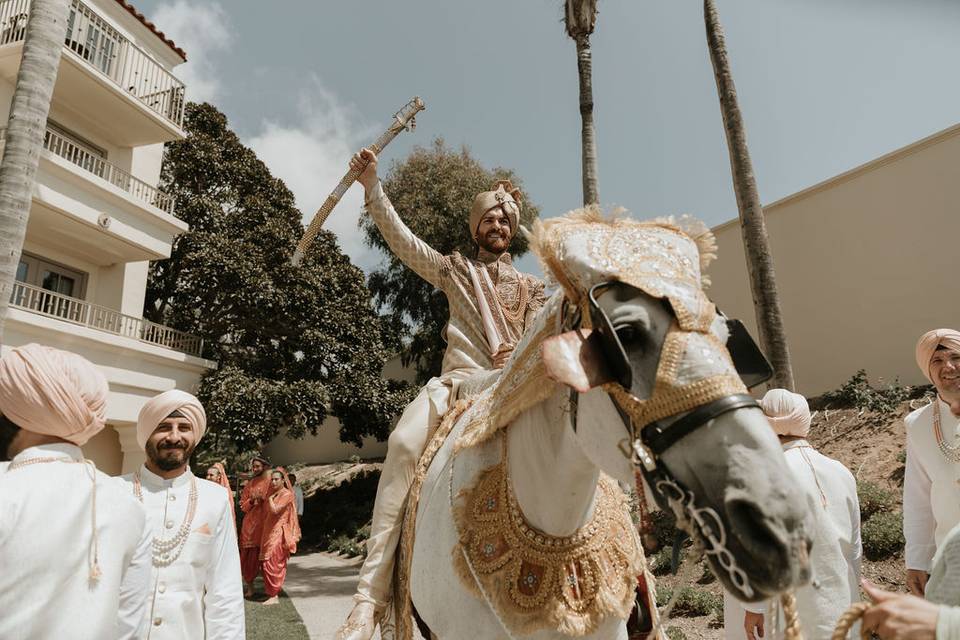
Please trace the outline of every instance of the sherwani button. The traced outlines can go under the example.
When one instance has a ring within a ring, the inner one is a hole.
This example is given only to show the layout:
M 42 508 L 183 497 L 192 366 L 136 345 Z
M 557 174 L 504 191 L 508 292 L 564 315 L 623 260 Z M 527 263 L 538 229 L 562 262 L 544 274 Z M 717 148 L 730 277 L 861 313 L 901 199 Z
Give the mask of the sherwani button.
M 160 617 L 156 617 L 155 619 L 154 617 L 153 624 L 155 626 L 159 626 L 162 624 L 162 620 Z
M 164 583 L 160 583 L 158 586 L 158 592 L 162 594 L 163 593 L 165 592 L 166 588 Z
M 166 520 L 165 527 L 168 529 L 172 529 L 174 525 L 173 521 L 172 520 L 168 520 L 167 522 Z
M 171 502 L 176 500 L 176 496 L 174 494 L 170 494 L 168 498 Z

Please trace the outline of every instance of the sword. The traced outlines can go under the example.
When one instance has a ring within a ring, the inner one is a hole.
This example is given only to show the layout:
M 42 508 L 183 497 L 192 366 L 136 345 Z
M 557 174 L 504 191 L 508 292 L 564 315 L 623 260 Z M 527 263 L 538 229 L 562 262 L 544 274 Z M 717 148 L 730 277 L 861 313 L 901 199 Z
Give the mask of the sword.
M 324 222 L 345 193 L 365 168 L 367 163 L 365 161 L 359 169 L 351 170 L 346 174 L 317 211 L 296 247 L 291 263 L 295 266 L 299 265 L 308 249 L 319 232 Z M 425 109 L 424 103 L 419 97 L 415 97 L 393 116 L 393 121 L 384 133 L 372 144 L 368 148 L 378 155 L 403 130 L 413 131 L 416 126 L 415 116 L 420 111 Z

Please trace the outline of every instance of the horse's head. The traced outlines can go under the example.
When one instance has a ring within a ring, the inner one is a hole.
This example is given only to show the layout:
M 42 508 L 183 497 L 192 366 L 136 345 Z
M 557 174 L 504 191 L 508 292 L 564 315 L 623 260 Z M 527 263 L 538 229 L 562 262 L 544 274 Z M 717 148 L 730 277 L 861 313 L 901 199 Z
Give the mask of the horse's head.
M 578 435 L 588 456 L 607 472 L 623 480 L 631 480 L 634 466 L 639 468 L 660 505 L 673 511 L 679 523 L 704 550 L 713 570 L 730 592 L 747 602 L 766 598 L 808 580 L 809 538 L 805 535 L 806 503 L 790 476 L 779 442 L 745 384 L 761 379 L 764 362 L 743 328 L 722 317 L 704 293 L 701 271 L 713 257 L 713 237 L 705 227 L 666 220 L 639 222 L 624 218 L 604 219 L 593 209 L 548 221 L 539 227 L 533 243 L 546 269 L 566 291 L 565 331 L 544 343 L 543 354 L 549 376 L 579 392 Z M 610 442 L 618 442 L 623 453 L 611 450 Z

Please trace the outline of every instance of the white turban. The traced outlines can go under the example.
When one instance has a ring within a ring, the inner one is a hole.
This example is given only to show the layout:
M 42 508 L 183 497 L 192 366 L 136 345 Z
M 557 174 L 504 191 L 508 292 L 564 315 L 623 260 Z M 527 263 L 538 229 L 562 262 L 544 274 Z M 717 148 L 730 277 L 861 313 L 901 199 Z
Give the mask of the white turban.
M 930 362 L 938 346 L 943 346 L 948 349 L 956 351 L 960 351 L 960 332 L 955 330 L 942 328 L 930 331 L 921 336 L 916 346 L 915 354 L 918 366 L 928 380 L 932 383 L 933 381 L 929 371 Z
M 174 389 L 162 393 L 148 401 L 139 412 L 137 427 L 137 442 L 141 449 L 145 449 L 146 442 L 162 421 L 177 410 L 187 418 L 195 433 L 197 442 L 202 438 L 206 430 L 206 416 L 203 406 L 195 396 L 186 392 Z
M 97 368 L 81 356 L 47 346 L 32 343 L 14 349 L 0 360 L 0 412 L 15 424 L 26 431 L 60 438 L 81 446 L 104 428 L 108 387 L 107 381 Z
M 811 416 L 807 400 L 801 395 L 782 389 L 771 389 L 765 394 L 760 403 L 762 409 L 777 435 L 806 437 L 809 431 L 811 423 Z

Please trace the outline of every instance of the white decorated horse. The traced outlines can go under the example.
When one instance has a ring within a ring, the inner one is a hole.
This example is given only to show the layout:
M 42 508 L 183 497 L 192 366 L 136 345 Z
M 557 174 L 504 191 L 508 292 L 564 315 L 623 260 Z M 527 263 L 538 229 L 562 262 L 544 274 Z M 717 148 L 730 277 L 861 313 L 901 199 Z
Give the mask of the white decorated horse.
M 619 482 L 633 484 L 637 464 L 659 504 L 675 512 L 679 523 L 704 550 L 711 567 L 726 589 L 746 602 L 767 598 L 808 580 L 805 501 L 789 478 L 779 442 L 740 378 L 728 349 L 728 323 L 704 294 L 701 271 L 713 257 L 713 238 L 703 225 L 665 220 L 642 222 L 620 217 L 604 218 L 589 208 L 538 225 L 531 244 L 558 287 L 494 384 L 448 412 L 421 465 L 408 511 L 396 584 L 409 590 L 413 605 L 436 639 L 449 640 L 547 639 L 573 636 L 601 639 L 626 639 L 625 619 L 633 605 L 637 576 L 645 574 L 645 563 Z M 408 637 L 409 611 L 399 599 L 398 636 Z

